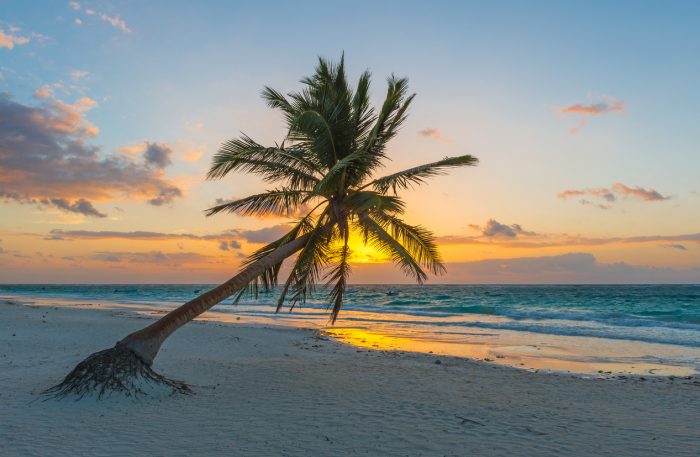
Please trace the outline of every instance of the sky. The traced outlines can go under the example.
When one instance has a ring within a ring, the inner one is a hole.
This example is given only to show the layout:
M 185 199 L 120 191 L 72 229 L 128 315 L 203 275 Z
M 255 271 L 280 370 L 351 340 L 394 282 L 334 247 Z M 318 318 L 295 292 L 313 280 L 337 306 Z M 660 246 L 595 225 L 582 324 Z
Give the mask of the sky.
M 408 222 L 421 224 L 435 232 L 448 272 L 431 283 L 700 283 L 700 133 L 697 110 L 700 105 L 700 2 L 561 2 L 371 1 L 340 2 L 0 1 L 0 283 L 215 283 L 236 274 L 243 258 L 286 229 L 285 219 L 203 214 L 218 200 L 239 197 L 266 189 L 257 177 L 237 174 L 212 183 L 204 177 L 219 144 L 243 133 L 266 145 L 283 140 L 283 119 L 259 98 L 265 84 L 286 93 L 301 89 L 300 79 L 312 72 L 319 56 L 337 60 L 343 52 L 352 81 L 368 68 L 373 74 L 373 103 L 380 103 L 388 75 L 407 76 L 416 98 L 405 126 L 389 146 L 386 173 L 451 156 L 469 154 L 480 158 L 480 166 L 453 170 L 406 194 Z M 352 283 L 410 283 L 398 269 L 355 240 Z

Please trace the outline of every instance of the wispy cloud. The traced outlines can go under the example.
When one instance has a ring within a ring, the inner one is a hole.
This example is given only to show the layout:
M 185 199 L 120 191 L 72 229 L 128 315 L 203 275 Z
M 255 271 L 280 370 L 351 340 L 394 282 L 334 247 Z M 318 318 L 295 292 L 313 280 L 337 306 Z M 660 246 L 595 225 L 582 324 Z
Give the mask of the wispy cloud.
M 548 256 L 512 258 L 495 258 L 476 261 L 446 263 L 447 273 L 439 278 L 439 283 L 466 284 L 614 284 L 627 283 L 696 283 L 700 273 L 700 268 L 676 269 L 655 267 L 643 265 L 632 265 L 624 262 L 612 263 L 601 262 L 593 254 L 584 252 L 572 252 L 564 254 Z M 364 264 L 353 271 L 353 280 L 357 283 L 370 283 L 405 282 L 406 280 L 390 263 L 381 264 Z
M 596 203 L 586 199 L 580 199 L 579 202 L 581 205 L 588 206 L 592 206 L 603 210 L 607 210 L 611 208 L 612 206 L 608 204 Z
M 89 72 L 81 70 L 74 70 L 70 72 L 70 77 L 74 80 L 79 80 L 87 78 L 89 76 Z
M 662 246 L 667 248 L 672 249 L 683 251 L 687 251 L 688 250 L 686 246 L 682 244 L 670 244 L 666 245 L 662 245 Z
M 557 194 L 559 198 L 565 199 L 584 197 L 590 197 L 599 198 L 608 203 L 612 203 L 617 201 L 619 197 L 630 198 L 648 202 L 655 201 L 662 201 L 670 199 L 670 196 L 665 196 L 656 190 L 651 188 L 647 189 L 640 187 L 632 187 L 619 183 L 615 183 L 609 188 L 569 189 L 562 191 Z M 612 205 L 596 203 L 584 198 L 582 198 L 578 201 L 583 205 L 590 205 L 595 206 L 601 209 L 609 209 Z
M 570 129 L 573 134 L 579 131 L 586 125 L 586 118 L 589 117 L 598 116 L 615 112 L 622 113 L 625 111 L 624 102 L 610 98 L 609 99 L 595 103 L 588 104 L 578 103 L 566 106 L 560 109 L 560 113 L 566 115 L 574 115 L 579 117 L 579 125 Z
M 81 230 L 69 230 L 53 229 L 43 239 L 61 241 L 77 239 L 84 240 L 95 240 L 118 239 L 152 241 L 179 240 L 196 240 L 222 242 L 226 242 L 231 249 L 241 249 L 240 240 L 252 243 L 266 243 L 278 239 L 289 231 L 290 227 L 286 224 L 279 224 L 259 229 L 243 229 L 237 228 L 209 234 L 177 233 L 145 231 L 103 231 Z
M 191 163 L 196 162 L 203 156 L 206 144 L 193 145 L 187 142 L 180 142 L 177 148 L 183 151 L 179 156 L 179 159 Z
M 155 264 L 173 266 L 192 263 L 200 263 L 209 261 L 212 257 L 193 252 L 185 252 L 165 253 L 160 251 L 138 252 L 123 252 L 100 252 L 93 254 L 90 258 L 98 261 L 114 263 L 126 263 Z
M 427 128 L 417 132 L 421 136 L 435 140 L 435 141 L 448 143 L 452 141 L 449 138 L 445 137 L 441 130 L 437 128 Z
M 578 103 L 562 108 L 561 112 L 565 114 L 576 114 L 590 116 L 597 116 L 603 114 L 614 112 L 624 112 L 624 102 L 612 100 L 608 102 L 601 102 L 599 103 L 586 105 Z
M 99 18 L 103 21 L 120 30 L 125 33 L 131 33 L 131 30 L 123 19 L 122 19 L 117 15 L 111 16 L 106 13 L 97 11 L 91 8 L 82 8 L 82 5 L 78 2 L 72 1 L 68 3 L 69 8 L 75 11 L 82 12 L 88 16 L 95 16 Z M 77 24 L 81 24 L 80 19 L 77 19 Z
M 505 226 L 499 231 L 507 234 L 493 236 L 492 231 L 486 231 L 487 226 L 470 225 L 471 228 L 480 231 L 479 235 L 474 236 L 466 235 L 447 235 L 437 237 L 438 243 L 444 245 L 458 244 L 467 245 L 489 245 L 516 248 L 537 248 L 579 246 L 597 246 L 613 244 L 654 244 L 665 246 L 669 244 L 690 243 L 700 244 L 700 233 L 695 233 L 676 235 L 660 235 L 617 237 L 590 237 L 561 233 L 539 233 L 528 231 L 517 232 L 512 226 Z M 509 236 L 513 233 L 517 236 Z M 522 237 L 519 233 L 523 233 Z
M 12 49 L 16 46 L 23 45 L 29 43 L 30 39 L 24 36 L 22 36 L 15 34 L 21 30 L 17 27 L 9 26 L 9 30 L 6 32 L 0 27 L 0 48 Z

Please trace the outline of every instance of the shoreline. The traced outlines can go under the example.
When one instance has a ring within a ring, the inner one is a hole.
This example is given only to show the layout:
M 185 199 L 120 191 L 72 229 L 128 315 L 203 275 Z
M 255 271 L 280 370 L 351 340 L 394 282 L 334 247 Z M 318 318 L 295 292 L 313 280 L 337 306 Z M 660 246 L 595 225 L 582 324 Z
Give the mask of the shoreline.
M 115 396 L 97 402 L 91 399 L 37 402 L 37 393 L 54 383 L 91 352 L 112 346 L 117 339 L 142 326 L 149 317 L 122 311 L 0 304 L 0 403 L 6 419 L 0 427 L 0 438 L 7 456 L 46 455 L 56 456 L 91 455 L 383 455 L 572 456 L 611 455 L 635 457 L 650 455 L 697 456 L 700 431 L 694 424 L 700 405 L 700 383 L 662 378 L 654 380 L 605 380 L 553 373 L 538 373 L 482 362 L 441 356 L 358 349 L 319 336 L 312 330 L 204 321 L 185 326 L 166 341 L 154 367 L 160 373 L 192 384 L 195 396 L 153 396 L 136 400 Z
M 306 307 L 291 313 L 284 312 L 277 314 L 262 311 L 264 306 L 218 305 L 198 318 L 197 321 L 212 321 L 263 326 L 274 326 L 309 329 L 319 331 L 332 338 L 357 348 L 441 355 L 485 362 L 528 371 L 547 372 L 598 378 L 657 377 L 688 378 L 700 376 L 700 348 L 622 339 L 613 339 L 588 336 L 546 334 L 516 331 L 485 329 L 466 327 L 440 326 L 438 334 L 431 325 L 421 325 L 420 319 L 431 320 L 427 317 L 405 316 L 401 314 L 383 314 L 345 310 L 333 327 L 326 325 L 326 313 Z M 171 306 L 132 302 L 126 303 L 113 300 L 83 300 L 45 296 L 3 295 L 0 299 L 43 306 L 120 310 L 144 316 L 155 317 L 170 311 Z M 409 326 L 392 323 L 406 317 L 415 319 L 415 324 Z

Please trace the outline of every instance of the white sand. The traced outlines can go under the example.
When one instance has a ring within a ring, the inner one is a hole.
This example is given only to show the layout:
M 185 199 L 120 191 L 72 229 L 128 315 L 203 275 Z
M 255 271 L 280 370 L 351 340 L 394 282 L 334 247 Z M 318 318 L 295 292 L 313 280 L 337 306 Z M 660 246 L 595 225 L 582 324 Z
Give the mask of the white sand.
M 656 378 L 621 380 L 600 380 L 531 372 L 454 358 L 359 350 L 317 337 L 313 332 L 288 328 L 258 328 L 241 325 L 193 322 L 169 338 L 154 366 L 159 373 L 194 384 L 196 396 L 160 396 L 134 400 L 116 397 L 100 401 L 36 401 L 38 392 L 60 380 L 78 362 L 92 351 L 111 347 L 116 340 L 148 322 L 127 312 L 22 306 L 0 303 L 0 456 L 312 456 L 339 455 L 416 456 L 700 456 L 700 384 L 695 380 Z

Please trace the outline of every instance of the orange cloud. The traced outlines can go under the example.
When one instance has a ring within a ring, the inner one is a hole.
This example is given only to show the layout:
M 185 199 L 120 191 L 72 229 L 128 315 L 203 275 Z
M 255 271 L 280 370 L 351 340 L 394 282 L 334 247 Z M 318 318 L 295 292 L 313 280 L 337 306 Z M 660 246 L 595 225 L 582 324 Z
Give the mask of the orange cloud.
M 610 103 L 604 102 L 587 105 L 583 105 L 579 103 L 562 108 L 561 112 L 565 114 L 576 114 L 594 116 L 612 112 L 624 112 L 624 102 L 612 100 Z
M 440 129 L 436 128 L 427 128 L 419 131 L 418 132 L 419 135 L 425 137 L 430 138 L 436 141 L 448 143 L 452 141 L 444 136 Z
M 134 155 L 142 153 L 146 150 L 147 146 L 145 142 L 142 143 L 130 146 L 125 146 L 119 149 L 122 152 L 129 155 Z
M 624 102 L 611 99 L 597 103 L 591 104 L 587 104 L 578 103 L 561 108 L 560 113 L 567 115 L 575 115 L 579 116 L 579 124 L 575 127 L 569 129 L 571 133 L 576 133 L 582 129 L 586 124 L 586 117 L 591 117 L 616 112 L 623 113 L 625 109 Z
M 30 40 L 28 38 L 12 34 L 14 31 L 18 31 L 19 29 L 10 26 L 10 32 L 4 32 L 4 30 L 0 28 L 0 48 L 13 49 L 17 45 L 23 45 L 29 43 Z
M 185 162 L 195 162 L 199 160 L 203 155 L 206 144 L 201 144 L 203 145 L 199 145 L 191 147 L 186 147 L 185 152 L 178 157 Z
M 591 196 L 601 198 L 611 203 L 616 201 L 618 196 L 634 198 L 644 201 L 661 201 L 670 199 L 671 197 L 663 195 L 654 189 L 645 189 L 641 187 L 629 187 L 621 183 L 614 183 L 610 189 L 606 188 L 598 188 L 577 190 L 575 189 L 568 189 L 558 193 L 558 197 L 564 199 L 575 197 Z M 593 204 L 592 202 L 582 199 L 580 203 L 586 205 Z M 608 205 L 594 205 L 604 209 L 609 209 Z
M 621 183 L 616 183 L 612 186 L 614 190 L 624 195 L 633 197 L 641 200 L 648 201 L 654 201 L 667 200 L 671 197 L 661 195 L 659 192 L 653 189 L 646 189 L 639 187 L 630 188 Z

